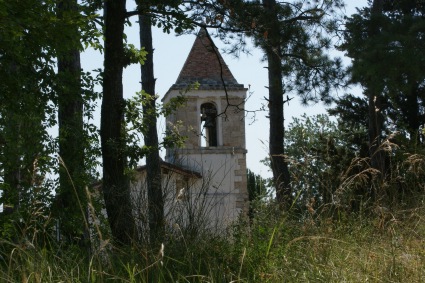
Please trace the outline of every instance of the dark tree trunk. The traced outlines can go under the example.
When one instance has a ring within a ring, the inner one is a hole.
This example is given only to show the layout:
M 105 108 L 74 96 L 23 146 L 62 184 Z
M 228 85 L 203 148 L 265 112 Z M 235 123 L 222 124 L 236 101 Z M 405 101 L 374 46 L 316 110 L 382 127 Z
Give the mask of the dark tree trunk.
M 382 97 L 381 92 L 382 90 L 379 76 L 376 78 L 369 78 L 370 84 L 367 89 L 369 122 L 368 132 L 369 142 L 369 155 L 371 159 L 371 166 L 381 172 L 381 177 L 383 178 L 386 170 L 385 153 L 380 147 L 381 145 L 381 135 L 383 119 L 382 114 Z M 379 18 L 382 14 L 383 4 L 383 0 L 374 0 L 372 6 L 371 15 L 371 19 L 368 33 L 370 38 L 376 36 L 379 32 Z M 378 59 L 380 54 L 375 54 Z M 376 79 L 379 81 L 372 81 Z
M 136 234 L 136 227 L 132 212 L 129 183 L 125 175 L 126 160 L 125 151 L 124 118 L 124 104 L 122 79 L 124 60 L 124 47 L 123 43 L 126 0 L 105 0 L 104 31 L 105 40 L 104 57 L 103 96 L 101 111 L 101 143 L 103 162 L 103 192 L 109 221 L 113 237 L 117 244 L 125 245 L 129 245 Z
M 270 128 L 269 147 L 271 164 L 273 175 L 273 179 L 276 189 L 276 195 L 278 203 L 286 207 L 290 205 L 292 197 L 290 185 L 290 177 L 287 163 L 285 159 L 284 142 L 284 101 L 283 97 L 284 93 L 282 81 L 283 79 L 282 75 L 280 51 L 280 35 L 277 15 L 275 10 L 277 5 L 275 0 L 263 0 L 263 4 L 270 19 L 271 23 L 268 33 L 265 48 L 268 64 L 269 94 L 269 108 Z
M 5 214 L 10 214 L 19 209 L 19 197 L 20 193 L 21 181 L 21 169 L 20 162 L 21 158 L 20 149 L 17 145 L 19 144 L 20 137 L 19 136 L 20 128 L 18 123 L 14 123 L 11 121 L 3 128 L 6 137 L 5 143 L 3 147 L 3 153 L 7 158 L 3 165 L 3 170 L 2 199 L 4 200 L 3 207 Z
M 139 15 L 140 35 L 140 41 L 141 47 L 144 47 L 147 53 L 146 59 L 143 65 L 141 65 L 141 73 L 142 89 L 144 92 L 146 101 L 143 105 L 143 116 L 145 129 L 144 136 L 145 145 L 150 149 L 146 157 L 148 199 L 150 240 L 151 244 L 163 242 L 164 236 L 164 202 L 161 184 L 161 172 L 158 142 L 156 110 L 155 82 L 153 64 L 153 49 L 151 23 L 149 16 Z
M 17 83 L 9 86 L 10 90 L 6 95 L 4 103 L 5 107 L 4 108 L 5 112 L 1 114 L 4 121 L 3 128 L 1 134 L 2 163 L 3 171 L 3 184 L 1 184 L 3 205 L 4 213 L 7 215 L 19 210 L 20 202 L 20 197 L 22 190 L 22 186 L 27 184 L 22 184 L 23 178 L 22 169 L 25 158 L 23 158 L 24 154 L 22 148 L 22 122 L 19 118 L 23 112 L 20 106 L 24 97 L 21 84 Z M 19 68 L 13 61 L 7 69 L 12 76 L 19 77 Z
M 419 88 L 417 83 L 412 83 L 412 86 L 410 90 L 410 93 L 406 93 L 406 112 L 405 110 L 406 115 L 405 119 L 406 119 L 408 130 L 410 137 L 410 142 L 414 145 L 420 145 L 421 141 L 419 133 L 419 129 L 421 124 L 420 117 L 420 113 L 418 96 Z
M 386 170 L 385 153 L 381 147 L 381 135 L 383 118 L 381 113 L 382 99 L 380 92 L 376 91 L 374 87 L 368 87 L 367 91 L 368 99 L 368 106 L 369 124 L 368 128 L 369 146 L 369 154 L 371 161 L 371 167 L 380 171 L 383 178 Z
M 58 50 L 58 73 L 59 81 L 58 100 L 59 140 L 60 170 L 59 168 L 60 188 L 57 197 L 57 204 L 56 211 L 61 221 L 61 234 L 69 240 L 71 240 L 75 237 L 81 237 L 88 228 L 85 217 L 86 205 L 84 158 L 84 142 L 83 119 L 83 102 L 80 79 L 80 75 L 81 67 L 79 46 L 80 42 L 78 26 L 72 23 L 66 24 L 70 31 L 69 42 L 65 43 L 67 47 L 62 50 Z M 63 0 L 58 2 L 58 15 L 64 22 L 71 19 L 63 14 L 71 14 L 73 18 L 78 16 L 78 5 L 77 0 Z

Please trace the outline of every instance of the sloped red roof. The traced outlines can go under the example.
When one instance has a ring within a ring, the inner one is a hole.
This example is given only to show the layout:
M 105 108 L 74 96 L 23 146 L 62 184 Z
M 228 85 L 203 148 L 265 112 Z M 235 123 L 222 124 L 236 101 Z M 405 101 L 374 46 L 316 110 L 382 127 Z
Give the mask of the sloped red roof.
M 160 165 L 162 169 L 167 169 L 176 173 L 187 177 L 200 179 L 202 178 L 202 174 L 196 171 L 190 170 L 181 166 L 167 162 L 161 160 L 161 164 Z M 99 191 L 102 187 L 103 180 L 99 180 L 91 184 L 91 188 L 93 188 Z M 143 166 L 138 166 L 135 171 L 141 172 L 145 170 L 146 170 L 146 165 L 141 165 Z
M 202 176 L 199 172 L 191 170 L 188 169 L 178 165 L 163 161 L 161 161 L 161 168 L 170 170 L 181 175 L 185 175 L 186 176 L 200 179 Z M 142 165 L 137 167 L 136 170 L 140 172 L 146 170 L 146 165 Z
M 224 89 L 223 82 L 228 90 L 235 90 L 244 89 L 243 85 L 238 83 L 210 38 L 206 29 L 201 29 L 196 38 L 189 54 L 179 75 L 175 84 L 170 89 L 183 89 L 196 82 L 199 83 L 199 89 Z

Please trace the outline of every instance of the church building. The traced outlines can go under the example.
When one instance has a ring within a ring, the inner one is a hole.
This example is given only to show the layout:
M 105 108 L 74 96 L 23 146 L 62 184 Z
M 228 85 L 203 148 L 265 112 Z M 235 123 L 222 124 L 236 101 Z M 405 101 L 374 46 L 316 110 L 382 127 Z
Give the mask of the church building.
M 248 211 L 248 199 L 246 169 L 245 118 L 244 105 L 247 89 L 235 79 L 206 30 L 202 29 L 197 35 L 191 50 L 176 81 L 164 96 L 162 100 L 164 104 L 169 103 L 173 98 L 184 97 L 184 103 L 166 118 L 167 131 L 177 133 L 185 138 L 183 147 L 166 148 L 166 159 L 162 163 L 162 180 L 165 199 L 165 214 L 168 223 L 188 226 L 193 225 L 205 225 L 211 228 L 217 227 L 224 228 Z M 144 223 L 147 202 L 142 199 L 146 197 L 146 189 L 144 182 L 146 174 L 144 166 L 138 168 L 136 180 L 132 186 L 135 205 L 139 204 L 140 225 Z

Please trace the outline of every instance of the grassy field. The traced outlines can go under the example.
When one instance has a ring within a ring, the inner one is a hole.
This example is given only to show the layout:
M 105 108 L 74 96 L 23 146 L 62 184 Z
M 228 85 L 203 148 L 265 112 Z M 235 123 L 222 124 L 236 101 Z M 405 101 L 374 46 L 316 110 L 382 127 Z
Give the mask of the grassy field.
M 262 208 L 250 224 L 241 222 L 230 231 L 227 236 L 213 236 L 207 233 L 190 237 L 182 235 L 170 237 L 163 247 L 145 247 L 135 246 L 129 251 L 118 250 L 105 242 L 101 249 L 89 253 L 77 247 L 46 246 L 42 247 L 34 246 L 30 239 L 23 240 L 19 243 L 1 242 L 0 273 L 0 282 L 198 282 L 410 282 L 425 282 L 425 209 L 423 205 L 415 208 L 401 209 L 393 211 L 383 207 L 376 207 L 367 217 L 356 214 L 345 215 L 340 213 L 328 218 L 318 215 L 313 210 L 302 215 L 282 215 L 269 207 Z

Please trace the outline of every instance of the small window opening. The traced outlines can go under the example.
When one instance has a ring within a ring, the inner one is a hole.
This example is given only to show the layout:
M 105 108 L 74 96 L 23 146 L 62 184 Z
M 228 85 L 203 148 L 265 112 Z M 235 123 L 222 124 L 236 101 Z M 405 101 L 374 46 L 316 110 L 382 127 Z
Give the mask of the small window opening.
M 218 145 L 217 136 L 217 111 L 215 106 L 211 103 L 205 103 L 201 105 L 201 124 L 203 128 L 202 132 L 201 143 L 201 147 L 213 147 Z

